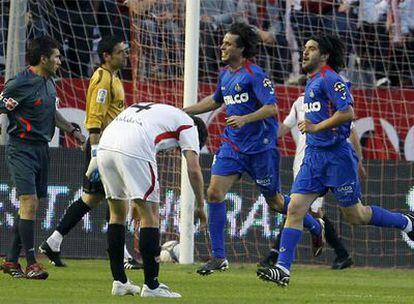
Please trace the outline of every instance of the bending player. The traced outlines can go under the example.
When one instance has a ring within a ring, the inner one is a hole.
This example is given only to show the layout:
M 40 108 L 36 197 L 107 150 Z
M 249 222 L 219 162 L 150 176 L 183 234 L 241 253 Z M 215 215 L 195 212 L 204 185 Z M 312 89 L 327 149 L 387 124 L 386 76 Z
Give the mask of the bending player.
M 350 134 L 350 127 L 354 115 L 352 98 L 348 88 L 338 74 L 339 70 L 344 67 L 344 46 L 340 39 L 333 36 L 326 35 L 313 37 L 306 42 L 303 53 L 302 67 L 309 77 L 306 85 L 304 103 L 305 119 L 298 124 L 299 131 L 307 134 L 306 139 L 307 146 L 303 163 L 292 186 L 290 203 L 284 230 L 282 231 L 279 257 L 275 266 L 258 269 L 256 274 L 264 280 L 274 282 L 281 286 L 288 286 L 290 279 L 290 270 L 296 247 L 300 240 L 302 234 L 303 218 L 314 200 L 320 196 L 331 190 L 339 202 L 342 213 L 348 222 L 355 225 L 371 225 L 381 227 L 397 228 L 407 233 L 410 239 L 414 240 L 414 233 L 413 228 L 414 216 L 410 214 L 405 215 L 399 212 L 391 212 L 379 206 L 365 206 L 361 202 L 360 182 L 358 176 L 358 158 L 347 140 Z
M 204 184 L 199 159 L 199 151 L 204 144 L 207 136 L 207 129 L 203 121 L 196 117 L 190 117 L 181 110 L 171 106 L 162 104 L 141 103 L 133 105 L 122 112 L 104 131 L 100 142 L 97 160 L 110 210 L 110 220 L 108 228 L 108 251 L 113 280 L 112 295 L 138 294 L 141 288 L 128 281 L 122 264 L 125 239 L 125 223 L 128 206 L 126 200 L 131 200 L 136 204 L 140 219 L 140 232 L 139 247 L 143 260 L 145 281 L 141 293 L 141 297 L 182 297 L 177 293 L 170 291 L 168 287 L 158 281 L 160 252 L 159 215 L 160 190 L 158 180 L 156 156 L 157 151 L 179 147 L 186 158 L 189 178 L 196 199 L 195 218 L 200 219 L 201 228 L 206 226 L 206 217 L 204 211 Z

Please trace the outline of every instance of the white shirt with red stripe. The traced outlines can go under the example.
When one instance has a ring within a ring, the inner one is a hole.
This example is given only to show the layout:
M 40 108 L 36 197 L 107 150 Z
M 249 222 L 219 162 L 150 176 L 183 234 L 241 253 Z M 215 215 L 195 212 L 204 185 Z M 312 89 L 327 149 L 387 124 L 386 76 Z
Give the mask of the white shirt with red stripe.
M 145 103 L 139 103 L 131 106 L 119 114 L 105 129 L 101 137 L 99 144 L 99 149 L 113 151 L 152 162 L 156 164 L 156 152 L 178 147 L 183 151 L 190 150 L 200 153 L 197 127 L 189 116 L 181 110 L 172 106 L 163 104 Z

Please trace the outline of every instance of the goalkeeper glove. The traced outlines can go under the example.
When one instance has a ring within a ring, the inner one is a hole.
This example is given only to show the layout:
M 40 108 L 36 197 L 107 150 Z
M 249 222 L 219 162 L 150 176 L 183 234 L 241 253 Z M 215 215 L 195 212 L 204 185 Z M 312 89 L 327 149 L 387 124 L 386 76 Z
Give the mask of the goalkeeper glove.
M 91 159 L 88 166 L 86 173 L 87 178 L 92 182 L 95 183 L 100 181 L 99 170 L 98 172 L 97 155 L 98 145 L 92 145 L 91 148 Z

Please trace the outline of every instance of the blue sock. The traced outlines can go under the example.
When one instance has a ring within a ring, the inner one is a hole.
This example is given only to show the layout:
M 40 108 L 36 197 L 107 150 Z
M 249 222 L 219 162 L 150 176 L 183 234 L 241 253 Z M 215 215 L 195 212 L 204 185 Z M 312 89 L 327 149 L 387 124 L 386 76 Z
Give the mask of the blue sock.
M 308 213 L 307 213 L 304 218 L 303 222 L 303 226 L 309 230 L 311 234 L 319 236 L 321 232 L 321 226 L 319 222 L 313 217 Z M 290 196 L 286 195 L 284 195 L 284 207 L 282 212 L 283 214 L 287 214 L 288 204 L 289 206 L 290 200 Z
M 309 230 L 312 235 L 320 236 L 322 229 L 320 222 L 308 213 L 307 213 L 304 218 L 303 222 L 303 226 Z
M 278 258 L 277 265 L 281 266 L 289 271 L 294 258 L 295 252 L 296 247 L 300 240 L 302 235 L 302 230 L 291 228 L 284 228 L 282 232 Z
M 397 228 L 401 230 L 405 229 L 406 228 L 408 224 L 408 220 L 403 214 L 396 212 L 392 212 L 378 206 L 370 206 L 372 211 L 372 216 L 369 225 L 372 225 L 380 227 L 384 227 Z
M 226 205 L 223 201 L 219 203 L 208 203 L 208 224 L 211 242 L 212 252 L 213 257 L 221 258 L 225 258 L 224 232 L 224 230 L 226 223 Z

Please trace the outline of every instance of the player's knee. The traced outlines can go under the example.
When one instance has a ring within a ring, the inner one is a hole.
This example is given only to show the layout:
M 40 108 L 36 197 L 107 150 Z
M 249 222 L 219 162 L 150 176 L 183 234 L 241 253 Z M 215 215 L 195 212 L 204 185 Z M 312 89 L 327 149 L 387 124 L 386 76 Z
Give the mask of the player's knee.
M 213 186 L 213 187 L 210 186 L 207 191 L 207 200 L 210 202 L 219 202 L 223 201 L 225 197 L 225 193 L 216 187 Z
M 99 194 L 89 194 L 85 193 L 82 195 L 82 199 L 86 205 L 87 205 L 92 209 L 96 208 L 102 202 L 103 198 L 103 196 Z
M 349 224 L 354 225 L 361 225 L 365 224 L 364 218 L 360 212 L 354 212 L 350 213 L 345 212 L 344 215 L 345 219 Z
M 282 212 L 284 209 L 284 199 L 282 195 L 278 194 L 270 198 L 266 197 L 266 202 L 269 207 L 274 210 L 278 212 Z
M 305 216 L 306 212 L 306 211 L 300 204 L 290 203 L 288 207 L 287 214 L 288 217 L 292 219 L 301 219 Z
M 19 214 L 20 212 L 20 217 L 24 219 L 35 219 L 36 212 L 38 204 L 38 200 L 33 196 L 20 196 L 19 199 L 20 203 Z

